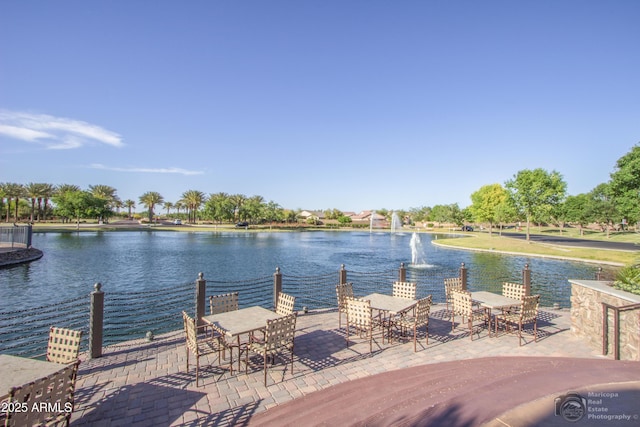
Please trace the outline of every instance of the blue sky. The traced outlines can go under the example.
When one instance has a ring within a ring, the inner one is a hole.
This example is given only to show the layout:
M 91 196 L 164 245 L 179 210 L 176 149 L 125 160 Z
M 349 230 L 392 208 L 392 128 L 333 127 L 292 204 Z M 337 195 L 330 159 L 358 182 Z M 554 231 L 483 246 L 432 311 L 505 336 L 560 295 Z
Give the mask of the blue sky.
M 640 141 L 640 2 L 634 0 L 602 1 L 571 0 L 513 1 L 172 1 L 46 2 L 28 1 L 0 1 L 0 182 L 75 184 L 83 188 L 100 184 L 116 187 L 119 198 L 137 200 L 145 191 L 157 191 L 173 203 L 187 190 L 260 195 L 287 208 L 344 210 L 397 209 L 453 203 L 468 207 L 471 193 L 488 184 L 505 182 L 522 169 L 556 170 L 564 176 L 570 195 L 586 192 L 608 180 L 616 161 Z

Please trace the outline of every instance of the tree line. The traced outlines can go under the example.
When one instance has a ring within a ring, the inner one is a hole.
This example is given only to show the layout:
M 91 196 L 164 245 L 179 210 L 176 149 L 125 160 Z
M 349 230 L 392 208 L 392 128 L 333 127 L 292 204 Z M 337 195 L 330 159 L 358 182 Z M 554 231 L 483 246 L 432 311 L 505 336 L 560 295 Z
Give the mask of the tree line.
M 432 222 L 462 224 L 467 223 L 488 224 L 490 233 L 495 226 L 525 221 L 528 239 L 530 224 L 551 224 L 561 228 L 568 224 L 576 225 L 582 229 L 590 224 L 597 224 L 607 233 L 612 229 L 620 229 L 640 221 L 640 146 L 636 145 L 617 161 L 609 181 L 598 185 L 586 194 L 566 195 L 567 186 L 560 172 L 541 169 L 521 170 L 503 184 L 484 185 L 470 195 L 472 204 L 461 210 L 457 203 L 395 211 L 404 223 Z M 84 190 L 73 184 L 56 185 L 45 183 L 0 183 L 0 210 L 6 222 L 28 219 L 32 222 L 56 218 L 63 221 L 90 219 L 107 220 L 115 215 L 132 217 L 136 202 L 130 199 L 122 201 L 117 195 L 117 189 L 107 185 L 92 185 Z M 208 195 L 198 189 L 183 192 L 181 199 L 175 202 L 166 201 L 160 193 L 153 191 L 146 192 L 139 197 L 138 203 L 145 207 L 147 220 L 151 222 L 164 210 L 167 216 L 184 217 L 187 222 L 212 221 L 220 223 L 242 221 L 253 223 L 274 222 L 292 223 L 298 221 L 300 210 L 283 209 L 277 202 L 269 201 L 258 195 L 248 197 L 242 194 L 212 193 Z M 352 221 L 339 210 L 334 208 L 324 211 L 324 217 L 344 225 Z M 394 210 L 380 209 L 375 211 L 390 220 Z

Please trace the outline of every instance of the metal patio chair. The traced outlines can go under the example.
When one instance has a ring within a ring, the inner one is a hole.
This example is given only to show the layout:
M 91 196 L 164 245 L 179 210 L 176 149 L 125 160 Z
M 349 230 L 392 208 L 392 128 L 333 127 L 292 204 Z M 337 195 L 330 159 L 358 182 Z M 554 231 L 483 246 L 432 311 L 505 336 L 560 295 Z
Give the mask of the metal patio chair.
M 353 289 L 353 283 L 345 283 L 336 285 L 336 292 L 338 308 L 339 324 L 339 328 L 341 328 L 341 323 L 342 313 L 346 314 L 347 310 L 346 305 L 346 297 L 354 298 Z
M 490 321 L 489 312 L 484 308 L 476 308 L 472 300 L 470 292 L 453 290 L 452 295 L 453 304 L 451 321 L 452 325 L 452 333 L 455 328 L 455 317 L 458 315 L 462 317 L 462 321 L 460 325 L 467 323 L 467 327 L 469 328 L 471 340 L 473 340 L 473 321 L 482 320 L 486 325 L 490 325 Z
M 297 313 L 292 313 L 279 318 L 268 320 L 264 332 L 264 338 L 259 338 L 254 334 L 251 335 L 248 343 L 241 347 L 241 353 L 245 352 L 245 373 L 248 373 L 249 359 L 249 353 L 252 352 L 261 355 L 263 360 L 264 380 L 264 385 L 267 386 L 267 367 L 269 359 L 274 364 L 276 355 L 286 352 L 290 353 L 291 372 L 293 375 L 294 342 Z
M 537 342 L 537 320 L 540 296 L 541 295 L 534 295 L 532 296 L 523 296 L 521 305 L 515 311 L 506 312 L 495 317 L 495 332 L 497 336 L 499 323 L 502 323 L 508 333 L 511 329 L 510 326 L 518 327 L 519 346 L 522 346 L 522 333 L 525 324 L 532 323 L 533 327 L 534 342 Z
M 54 363 L 67 364 L 71 363 L 78 359 L 78 357 L 81 341 L 82 331 L 51 326 L 49 333 L 48 343 L 46 356 L 46 360 Z

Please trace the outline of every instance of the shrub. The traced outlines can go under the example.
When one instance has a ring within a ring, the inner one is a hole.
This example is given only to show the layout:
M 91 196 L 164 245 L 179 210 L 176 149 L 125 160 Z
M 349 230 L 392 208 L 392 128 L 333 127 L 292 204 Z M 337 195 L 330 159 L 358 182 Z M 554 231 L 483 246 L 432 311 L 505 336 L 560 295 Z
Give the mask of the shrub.
M 626 291 L 635 294 L 640 295 L 640 263 L 636 263 L 636 264 L 625 267 L 620 270 L 616 276 L 616 279 L 613 284 L 613 287 L 617 289 Z

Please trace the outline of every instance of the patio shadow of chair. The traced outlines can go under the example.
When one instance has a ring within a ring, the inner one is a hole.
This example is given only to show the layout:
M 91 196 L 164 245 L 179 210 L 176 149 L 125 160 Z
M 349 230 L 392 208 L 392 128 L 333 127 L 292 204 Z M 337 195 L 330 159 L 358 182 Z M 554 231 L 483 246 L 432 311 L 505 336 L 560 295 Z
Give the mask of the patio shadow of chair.
M 134 422 L 134 417 L 138 417 L 146 411 L 153 417 L 157 424 L 170 425 L 180 420 L 186 412 L 205 396 L 206 392 L 182 389 L 153 384 L 152 382 L 143 382 L 132 385 L 127 385 L 112 390 L 97 402 L 86 404 L 78 405 L 72 417 L 73 425 L 93 425 L 113 418 L 115 414 L 122 415 L 122 424 L 130 424 Z

